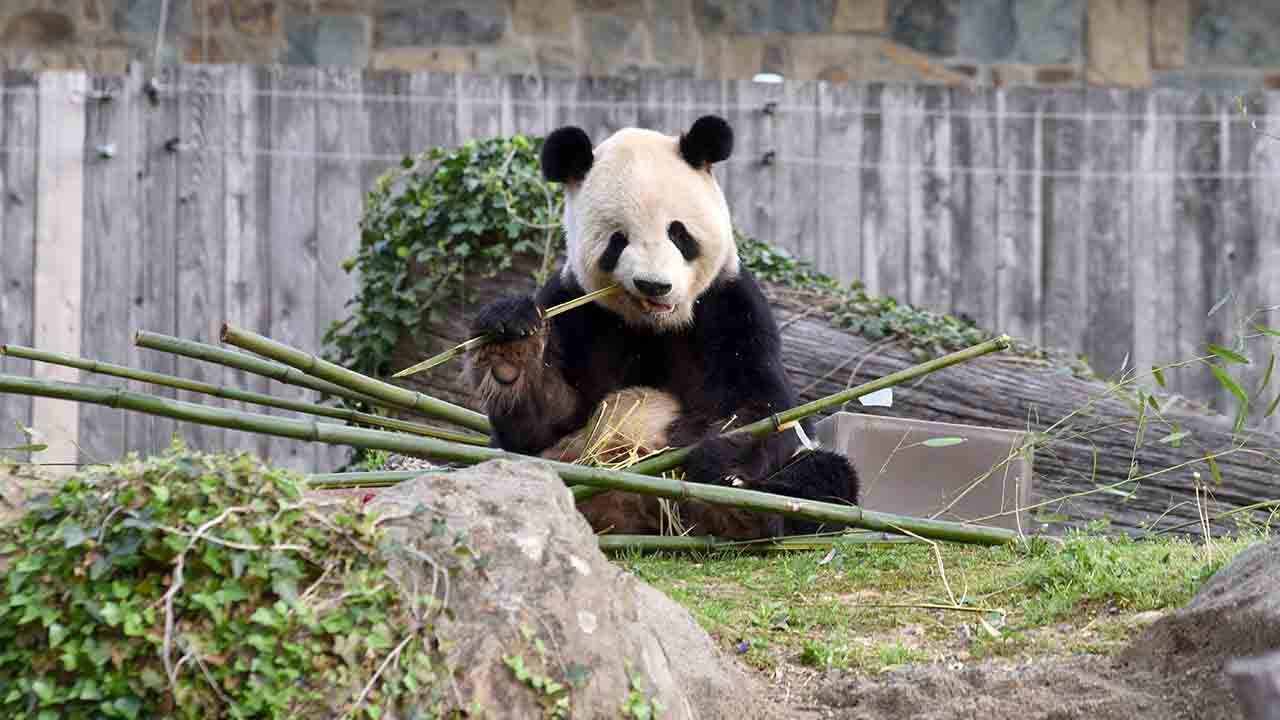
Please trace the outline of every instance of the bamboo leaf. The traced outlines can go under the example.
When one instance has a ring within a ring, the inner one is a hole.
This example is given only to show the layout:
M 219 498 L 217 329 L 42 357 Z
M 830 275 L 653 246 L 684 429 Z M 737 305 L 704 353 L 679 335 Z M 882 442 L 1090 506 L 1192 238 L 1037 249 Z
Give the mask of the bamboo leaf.
M 1209 343 L 1208 348 L 1211 353 L 1225 360 L 1241 364 L 1250 364 L 1250 360 L 1246 357 L 1237 352 L 1213 343 Z
M 1219 366 L 1211 365 L 1210 369 L 1222 385 L 1242 403 L 1248 403 L 1247 396 L 1238 383 L 1223 370 Z
M 1211 473 L 1213 476 L 1217 485 L 1221 485 L 1223 481 L 1221 473 L 1215 458 L 1210 454 L 1206 454 L 1205 457 L 1209 465 Z
M 1276 410 L 1278 405 L 1280 405 L 1280 393 L 1277 393 L 1276 397 L 1269 406 L 1263 416 L 1264 419 L 1270 417 Z
M 942 438 L 932 438 L 925 440 L 922 444 L 928 447 L 937 448 L 947 447 L 957 445 L 966 442 L 966 438 L 956 437 L 944 437 Z
M 18 446 L 5 448 L 0 448 L 0 451 L 19 452 L 42 452 L 48 449 L 48 444 L 27 444 Z
M 1263 378 L 1258 389 L 1257 394 L 1260 395 L 1268 386 L 1272 376 L 1276 360 L 1275 354 L 1271 353 L 1268 365 Z
M 1152 373 L 1157 382 L 1160 387 L 1165 387 L 1166 383 L 1165 378 L 1163 372 L 1160 367 L 1152 366 Z
M 1228 291 L 1225 295 L 1214 304 L 1208 312 L 1206 317 L 1211 317 L 1224 305 L 1230 300 L 1233 295 L 1234 291 Z
M 1280 337 L 1280 331 L 1266 326 L 1258 325 L 1254 325 L 1255 329 L 1262 333 L 1267 335 L 1276 337 Z
M 1167 444 L 1176 448 L 1181 447 L 1181 441 L 1191 435 L 1191 431 L 1177 431 L 1167 435 L 1158 441 L 1162 444 Z

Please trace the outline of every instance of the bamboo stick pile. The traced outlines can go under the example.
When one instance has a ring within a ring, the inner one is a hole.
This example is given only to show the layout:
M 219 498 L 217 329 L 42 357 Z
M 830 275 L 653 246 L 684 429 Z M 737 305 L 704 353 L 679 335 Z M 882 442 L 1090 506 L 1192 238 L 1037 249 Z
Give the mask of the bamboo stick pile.
M 369 412 L 292 400 L 16 345 L 0 345 L 0 354 L 76 368 L 87 372 L 298 413 L 298 419 L 247 412 L 170 399 L 131 390 L 0 374 L 0 392 L 95 404 L 182 421 L 299 440 L 402 453 L 461 464 L 474 464 L 497 459 L 536 461 L 553 468 L 580 499 L 614 489 L 675 500 L 691 500 L 862 528 L 861 541 L 867 541 L 867 531 L 934 540 L 990 545 L 1012 543 L 1017 534 L 1001 528 L 900 516 L 851 506 L 786 497 L 751 490 L 686 482 L 661 475 L 680 466 L 692 448 L 674 448 L 620 469 L 566 463 L 516 454 L 490 447 L 488 418 L 480 413 L 351 370 L 246 329 L 224 323 L 220 339 L 235 350 L 144 331 L 134 335 L 137 346 L 221 365 L 362 404 Z M 732 432 L 760 436 L 781 430 L 801 419 L 871 393 L 1009 347 L 1009 337 L 1004 336 L 793 408 Z M 319 488 L 384 487 L 417 476 L 416 472 L 329 473 L 310 477 L 310 485 Z M 603 548 L 710 549 L 724 544 L 714 538 L 682 539 L 601 536 Z M 474 338 L 455 349 L 398 373 L 398 377 L 432 368 L 485 343 L 487 338 Z M 752 545 L 777 549 L 813 547 L 811 542 L 793 539 Z M 376 412 L 390 408 L 422 420 L 393 419 Z M 548 314 L 568 311 L 592 299 L 548 310 Z

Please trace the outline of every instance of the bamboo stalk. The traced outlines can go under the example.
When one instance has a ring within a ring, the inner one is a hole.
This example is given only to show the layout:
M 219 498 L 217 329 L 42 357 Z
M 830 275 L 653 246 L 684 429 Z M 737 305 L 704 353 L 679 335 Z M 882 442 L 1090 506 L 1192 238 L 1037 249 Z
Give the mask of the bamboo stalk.
M 431 471 L 425 470 L 416 471 L 406 470 L 404 471 L 362 471 L 331 473 L 318 473 L 310 475 L 308 479 L 311 486 L 326 489 L 389 487 L 421 476 Z
M 737 488 L 694 483 L 627 472 L 581 466 L 506 452 L 495 448 L 470 446 L 438 439 L 393 432 L 249 413 L 164 398 L 113 388 L 97 388 L 79 384 L 0 374 L 0 392 L 62 399 L 119 408 L 213 426 L 315 442 L 422 455 L 472 465 L 491 460 L 538 462 L 556 471 L 564 481 L 677 500 L 694 500 L 752 511 L 770 513 L 885 532 L 901 533 L 907 531 L 925 538 L 983 545 L 1003 545 L 1017 540 L 1017 534 L 1008 529 L 902 516 L 866 510 L 856 506 L 821 502 Z
M 375 398 L 389 405 L 443 419 L 469 429 L 487 433 L 491 431 L 489 420 L 484 414 L 430 397 L 424 394 L 365 376 L 333 363 L 248 330 L 224 323 L 220 337 L 225 342 L 284 364 L 309 375 Z
M 599 548 L 606 552 L 705 552 L 728 551 L 757 552 L 791 552 L 808 551 L 842 546 L 865 545 L 923 544 L 915 538 L 865 533 L 847 535 L 807 537 L 793 537 L 747 541 L 735 541 L 703 536 L 597 535 Z
M 857 398 L 996 351 L 1007 349 L 1012 341 L 1007 334 L 991 340 L 882 377 L 878 379 L 801 405 L 726 433 L 726 435 L 749 434 L 758 437 L 774 432 L 806 417 L 843 404 Z M 628 472 L 645 475 L 657 475 L 680 466 L 687 458 L 695 445 L 668 451 L 625 468 Z M 574 487 L 575 500 L 585 500 L 605 491 L 598 488 L 581 488 Z
M 147 331 L 138 331 L 135 335 L 135 345 L 146 348 L 212 363 L 266 377 L 284 383 L 313 390 L 325 394 L 371 405 L 380 405 L 376 399 L 307 375 L 285 365 L 242 353 L 198 342 Z
M 276 397 L 128 367 L 15 345 L 0 345 L 0 354 L 41 362 L 77 368 L 87 372 L 106 375 L 209 395 L 230 400 L 381 427 L 388 429 L 475 445 L 488 445 L 488 438 L 475 434 L 454 432 L 407 421 L 389 418 L 344 408 L 327 406 Z
M 392 378 L 401 378 L 431 369 L 467 352 L 482 346 L 492 341 L 492 336 L 484 335 L 468 340 L 430 358 L 394 374 Z M 549 308 L 541 317 L 548 319 L 596 300 L 616 293 L 622 290 L 621 285 L 612 285 L 600 290 L 594 291 Z

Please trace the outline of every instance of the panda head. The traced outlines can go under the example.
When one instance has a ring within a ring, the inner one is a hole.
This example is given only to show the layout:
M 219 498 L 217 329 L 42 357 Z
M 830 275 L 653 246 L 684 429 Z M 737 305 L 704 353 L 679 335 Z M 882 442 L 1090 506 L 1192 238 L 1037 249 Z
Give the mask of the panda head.
M 569 255 L 564 272 L 589 292 L 617 283 L 626 291 L 599 301 L 630 324 L 660 331 L 678 329 L 692 323 L 694 302 L 719 278 L 736 276 L 739 264 L 728 207 L 711 168 L 731 155 L 734 134 L 727 123 L 716 116 L 704 116 L 678 137 L 644 129 L 622 128 L 594 149 L 587 134 L 578 127 L 561 127 L 546 137 L 540 158 L 545 178 L 565 185 L 564 221 Z

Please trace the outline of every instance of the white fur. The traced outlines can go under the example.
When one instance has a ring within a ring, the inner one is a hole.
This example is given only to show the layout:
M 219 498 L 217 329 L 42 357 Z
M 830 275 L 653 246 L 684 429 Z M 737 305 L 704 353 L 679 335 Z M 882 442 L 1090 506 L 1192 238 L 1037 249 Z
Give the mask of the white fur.
M 728 206 L 713 173 L 694 168 L 679 155 L 678 137 L 644 129 L 628 128 L 618 131 L 595 148 L 593 165 L 584 181 L 567 185 L 564 216 L 568 250 L 566 270 L 588 293 L 616 282 L 623 285 L 627 293 L 599 301 L 631 323 L 666 331 L 691 324 L 694 303 L 719 275 L 736 276 L 739 263 Z M 652 299 L 675 308 L 671 312 L 659 314 L 645 312 L 636 298 L 645 296 L 635 288 L 636 279 L 670 283 L 673 287 L 666 296 Z M 672 221 L 680 221 L 699 244 L 700 256 L 687 262 L 667 234 Z M 629 242 L 612 274 L 603 273 L 597 265 L 614 232 L 625 232 Z

